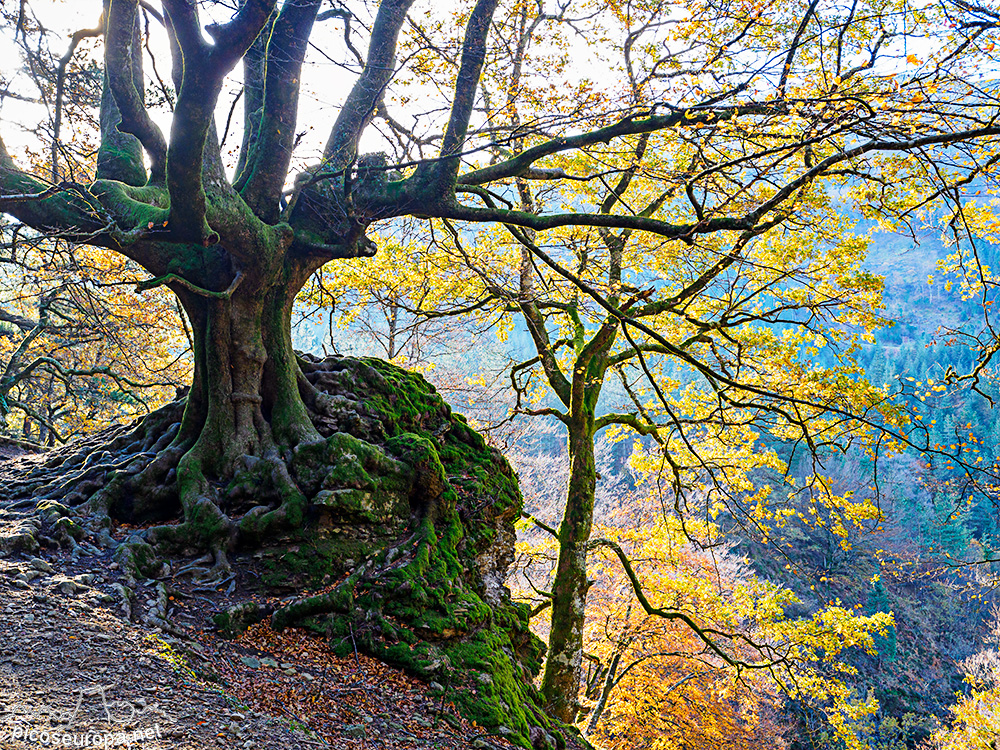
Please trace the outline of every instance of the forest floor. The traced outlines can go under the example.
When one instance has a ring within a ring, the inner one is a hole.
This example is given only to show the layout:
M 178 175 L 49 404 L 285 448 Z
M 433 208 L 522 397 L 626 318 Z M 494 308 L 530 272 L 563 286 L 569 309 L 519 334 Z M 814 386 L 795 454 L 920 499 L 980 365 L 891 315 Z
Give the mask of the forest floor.
M 261 623 L 233 641 L 215 634 L 210 617 L 229 603 L 234 587 L 215 589 L 172 583 L 168 610 L 173 633 L 132 619 L 156 598 L 156 580 L 140 584 L 133 607 L 122 598 L 120 574 L 109 553 L 85 547 L 73 554 L 66 550 L 44 549 L 36 555 L 13 554 L 0 558 L 0 749 L 32 750 L 63 745 L 97 747 L 125 746 L 145 750 L 196 750 L 219 748 L 386 750 L 510 748 L 511 743 L 461 719 L 446 699 L 428 697 L 429 686 L 364 655 L 335 656 L 323 640 L 296 628 L 277 633 Z M 0 458 L 0 482 L 12 467 L 12 452 Z M 11 533 L 0 518 L 0 537 Z

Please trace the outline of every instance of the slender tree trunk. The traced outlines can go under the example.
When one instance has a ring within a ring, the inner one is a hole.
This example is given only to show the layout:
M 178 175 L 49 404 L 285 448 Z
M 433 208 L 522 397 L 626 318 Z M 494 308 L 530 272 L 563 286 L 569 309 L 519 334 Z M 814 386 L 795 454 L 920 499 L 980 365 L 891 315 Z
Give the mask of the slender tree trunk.
M 585 736 L 591 736 L 595 731 L 606 708 L 610 694 L 615 686 L 615 680 L 620 663 L 622 652 L 619 648 L 615 653 L 606 675 L 597 703 L 589 719 L 586 727 L 584 731 Z
M 586 562 L 588 544 L 591 536 L 596 485 L 596 470 L 594 444 L 595 420 L 593 409 L 585 404 L 575 408 L 568 425 L 570 472 L 565 513 L 559 531 L 559 556 L 553 589 L 551 627 L 542 690 L 552 714 L 562 721 L 572 724 L 578 709 L 578 693 L 582 675 L 583 630 L 588 587 Z

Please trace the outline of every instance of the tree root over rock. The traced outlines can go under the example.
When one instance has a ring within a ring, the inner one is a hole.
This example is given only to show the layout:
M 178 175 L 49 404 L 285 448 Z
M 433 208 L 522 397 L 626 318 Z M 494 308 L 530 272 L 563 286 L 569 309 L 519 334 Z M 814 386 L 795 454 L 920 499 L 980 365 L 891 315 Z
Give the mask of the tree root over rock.
M 173 402 L 131 425 L 111 429 L 39 456 L 20 459 L 18 478 L 0 489 L 0 513 L 7 519 L 0 549 L 32 552 L 40 545 L 61 546 L 80 552 L 109 547 L 125 578 L 123 606 L 138 617 L 136 592 L 142 581 L 190 575 L 202 585 L 234 585 L 237 572 L 246 565 L 260 576 L 258 595 L 287 597 L 279 609 L 247 601 L 216 616 L 220 630 L 231 635 L 268 616 L 276 629 L 299 624 L 325 635 L 337 651 L 361 650 L 436 683 L 472 719 L 526 748 L 564 747 L 563 732 L 545 716 L 531 679 L 539 669 L 543 646 L 528 630 L 528 608 L 514 604 L 502 582 L 513 555 L 514 525 L 523 504 L 510 466 L 455 414 L 423 378 L 375 359 L 328 358 L 322 361 L 301 359 L 299 388 L 312 424 L 287 443 L 266 439 L 224 472 L 203 441 L 185 434 L 184 400 Z M 168 630 L 166 586 L 161 579 L 144 613 L 149 624 Z

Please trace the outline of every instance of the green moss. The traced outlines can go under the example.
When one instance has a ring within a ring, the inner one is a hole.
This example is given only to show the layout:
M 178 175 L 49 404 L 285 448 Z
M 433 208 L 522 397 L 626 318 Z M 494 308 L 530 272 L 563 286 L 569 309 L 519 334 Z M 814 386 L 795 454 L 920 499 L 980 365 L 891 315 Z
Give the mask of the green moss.
M 64 517 L 57 520 L 55 524 L 55 529 L 57 538 L 72 539 L 79 541 L 85 536 L 85 531 L 81 526 L 68 517 Z
M 230 527 L 226 518 L 219 510 L 217 505 L 212 501 L 206 498 L 201 499 L 185 508 L 185 525 L 190 535 L 196 539 L 203 540 L 206 546 L 210 548 L 216 544 L 220 543 L 230 534 Z
M 54 500 L 45 498 L 38 501 L 36 509 L 43 518 L 51 523 L 56 523 L 59 519 L 70 515 L 69 509 L 64 505 Z
M 213 616 L 213 622 L 223 637 L 230 638 L 236 637 L 247 629 L 250 625 L 260 622 L 270 615 L 273 608 L 253 602 L 244 602 Z
M 538 668 L 539 644 L 527 630 L 525 612 L 511 603 L 492 608 L 466 582 L 472 561 L 463 560 L 460 549 L 465 531 L 452 502 L 456 496 L 443 476 L 443 468 L 427 438 L 404 436 L 392 446 L 393 452 L 418 461 L 417 475 L 438 473 L 440 498 L 436 514 L 425 514 L 405 548 L 383 549 L 373 557 L 374 575 L 353 574 L 338 601 L 326 598 L 314 600 L 301 614 L 310 616 L 311 627 L 328 635 L 335 649 L 357 644 L 367 652 L 427 680 L 447 681 L 454 700 L 464 715 L 490 728 L 510 728 L 512 742 L 528 748 L 529 726 L 548 723 L 539 709 L 540 700 L 529 682 Z M 533 657 L 528 668 L 521 664 L 515 641 L 533 642 Z M 339 610 L 325 620 L 314 616 L 317 606 Z
M 292 463 L 292 469 L 300 486 L 313 497 L 313 503 L 343 522 L 387 523 L 392 518 L 406 517 L 408 513 L 408 493 L 413 481 L 412 470 L 406 465 L 391 458 L 379 447 L 346 433 L 338 432 L 321 441 L 300 445 L 295 451 Z
M 144 542 L 126 542 L 118 546 L 113 553 L 113 558 L 119 565 L 127 577 L 137 579 L 155 577 L 161 562 L 150 545 Z
M 293 475 L 332 530 L 349 519 L 344 539 L 353 534 L 370 545 L 366 553 L 342 547 L 343 540 L 303 543 L 267 560 L 265 580 L 276 585 L 292 575 L 316 585 L 348 555 L 357 563 L 334 592 L 301 600 L 273 614 L 274 627 L 298 623 L 326 635 L 334 649 L 349 653 L 356 647 L 425 679 L 446 685 L 449 696 L 466 716 L 494 730 L 506 727 L 514 744 L 527 748 L 530 726 L 551 727 L 532 682 L 540 667 L 543 644 L 528 631 L 527 608 L 513 604 L 504 590 L 488 591 L 483 571 L 491 566 L 502 572 L 512 557 L 513 523 L 523 504 L 514 474 L 505 460 L 444 403 L 433 387 L 421 377 L 379 360 L 342 358 L 328 362 L 321 381 L 333 398 L 358 405 L 355 418 L 338 413 L 338 432 L 296 449 L 292 464 Z M 394 519 L 394 523 L 371 523 L 377 513 Z
M 279 546 L 261 552 L 262 581 L 266 586 L 274 588 L 315 588 L 344 573 L 362 560 L 373 551 L 373 544 L 350 536 L 337 534 L 323 537 L 318 537 L 289 546 Z
M 102 179 L 116 180 L 132 185 L 143 185 L 146 181 L 146 175 L 141 153 L 136 154 L 130 142 L 121 142 L 123 138 L 135 139 L 131 136 L 125 136 L 115 129 L 114 134 L 118 138 L 111 138 L 106 135 L 102 140 L 98 155 L 98 172 Z

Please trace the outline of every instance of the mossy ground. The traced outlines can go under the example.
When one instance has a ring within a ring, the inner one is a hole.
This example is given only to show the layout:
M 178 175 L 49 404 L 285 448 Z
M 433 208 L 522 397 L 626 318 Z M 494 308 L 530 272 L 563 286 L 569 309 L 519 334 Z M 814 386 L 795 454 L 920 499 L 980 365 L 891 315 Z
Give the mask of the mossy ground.
M 426 679 L 470 718 L 523 747 L 543 748 L 565 744 L 560 731 L 545 715 L 533 684 L 544 646 L 529 631 L 526 610 L 512 602 L 503 581 L 513 559 L 514 523 L 523 508 L 516 478 L 507 462 L 458 416 L 423 378 L 376 359 L 329 358 L 323 361 L 301 360 L 300 395 L 314 427 L 293 440 L 235 457 L 232 470 L 206 470 L 213 456 L 181 436 L 185 403 L 179 399 L 130 426 L 117 427 L 52 452 L 6 490 L 7 509 L 24 529 L 4 542 L 8 548 L 43 544 L 96 551 L 91 542 L 110 550 L 133 589 L 142 579 L 189 576 L 205 585 L 226 585 L 229 610 L 218 617 L 219 628 L 231 634 L 268 615 L 276 628 L 299 624 L 326 635 L 335 649 L 359 649 Z M 150 621 L 167 627 L 168 600 L 162 579 Z M 278 610 L 252 602 L 280 601 Z

